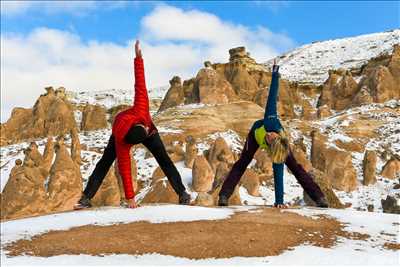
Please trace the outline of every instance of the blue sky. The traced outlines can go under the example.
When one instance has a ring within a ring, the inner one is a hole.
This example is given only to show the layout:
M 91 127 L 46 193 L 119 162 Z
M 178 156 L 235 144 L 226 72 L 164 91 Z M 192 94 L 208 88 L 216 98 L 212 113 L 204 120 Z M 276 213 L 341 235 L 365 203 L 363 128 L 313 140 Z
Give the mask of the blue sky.
M 218 2 L 212 1 L 172 1 L 163 3 L 187 10 L 194 9 L 214 14 L 223 20 L 252 27 L 259 25 L 264 26 L 275 32 L 285 32 L 298 44 L 303 44 L 318 40 L 332 39 L 388 30 L 399 27 L 399 19 L 400 9 L 398 1 L 289 1 L 282 2 L 276 1 L 241 1 L 237 2 L 225 1 Z M 7 10 L 1 14 L 1 33 L 11 32 L 26 33 L 37 27 L 47 27 L 75 32 L 84 40 L 112 41 L 121 44 L 137 36 L 140 29 L 140 19 L 163 2 L 123 2 L 111 7 L 101 4 L 95 8 L 76 8 L 66 13 L 61 10 L 44 12 L 41 8 L 31 8 L 24 12 L 7 15 Z
M 15 106 L 31 107 L 37 96 L 43 92 L 43 87 L 50 85 L 63 86 L 70 90 L 99 90 L 113 88 L 131 89 L 132 85 L 132 71 L 131 64 L 133 39 L 141 38 L 145 59 L 147 80 L 150 87 L 165 85 L 174 74 L 186 79 L 194 76 L 205 60 L 216 62 L 228 61 L 228 48 L 244 45 L 258 62 L 262 62 L 297 46 L 315 41 L 346 37 L 388 30 L 400 27 L 400 9 L 399 2 L 370 1 L 366 2 L 357 1 L 351 2 L 340 1 L 334 2 L 285 2 L 271 1 L 215 2 L 211 1 L 187 2 L 125 2 L 121 1 L 103 2 L 90 1 L 22 2 L 1 1 L 1 86 L 2 122 L 9 116 L 11 108 Z

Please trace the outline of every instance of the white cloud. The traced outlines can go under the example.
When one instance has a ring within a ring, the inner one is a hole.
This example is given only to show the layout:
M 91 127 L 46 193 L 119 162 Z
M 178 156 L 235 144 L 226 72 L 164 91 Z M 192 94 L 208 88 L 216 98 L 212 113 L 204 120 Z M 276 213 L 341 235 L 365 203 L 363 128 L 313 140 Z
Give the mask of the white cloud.
M 44 92 L 43 87 L 51 85 L 55 87 L 63 86 L 70 90 L 101 90 L 113 88 L 132 89 L 133 85 L 132 63 L 133 55 L 133 39 L 125 45 L 96 41 L 84 42 L 74 33 L 46 28 L 39 28 L 26 35 L 6 34 L 1 34 L 1 107 L 2 111 L 1 122 L 8 118 L 12 107 L 18 106 L 31 107 L 38 95 Z M 206 59 L 215 62 L 226 62 L 229 56 L 228 49 L 237 46 L 244 45 L 258 61 L 265 61 L 283 50 L 290 48 L 294 45 L 292 40 L 284 34 L 275 33 L 264 27 L 251 28 L 225 21 L 212 14 L 195 10 L 187 11 L 166 5 L 162 5 L 157 7 L 141 20 L 141 30 L 139 35 L 145 60 L 147 83 L 149 87 L 166 85 L 173 75 L 178 75 L 185 79 L 195 76 L 198 69 Z

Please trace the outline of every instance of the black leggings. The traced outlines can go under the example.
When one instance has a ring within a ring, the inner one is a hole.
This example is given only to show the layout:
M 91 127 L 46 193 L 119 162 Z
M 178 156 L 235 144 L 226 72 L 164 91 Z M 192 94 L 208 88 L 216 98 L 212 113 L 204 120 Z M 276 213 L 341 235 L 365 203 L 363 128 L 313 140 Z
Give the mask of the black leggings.
M 181 177 L 175 166 L 166 151 L 158 132 L 156 132 L 150 136 L 145 139 L 142 143 L 153 155 L 164 173 L 167 177 L 171 185 L 176 193 L 180 195 L 186 191 L 186 190 L 182 182 Z M 105 149 L 102 157 L 96 166 L 92 174 L 90 175 L 89 180 L 84 191 L 84 195 L 90 199 L 93 198 L 96 193 L 101 185 L 108 171 L 116 158 L 115 141 L 114 137 L 112 134 Z

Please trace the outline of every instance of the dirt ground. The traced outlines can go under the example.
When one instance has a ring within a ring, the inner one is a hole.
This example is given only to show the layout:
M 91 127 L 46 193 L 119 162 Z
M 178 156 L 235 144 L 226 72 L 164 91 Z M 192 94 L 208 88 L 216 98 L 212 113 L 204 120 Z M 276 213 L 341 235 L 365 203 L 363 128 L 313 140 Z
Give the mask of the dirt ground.
M 313 219 L 293 213 L 285 212 L 270 208 L 262 208 L 256 211 L 237 213 L 228 219 L 209 221 L 178 222 L 154 224 L 147 222 L 138 222 L 106 226 L 89 225 L 62 231 L 53 231 L 33 237 L 32 240 L 19 240 L 5 247 L 11 257 L 24 254 L 46 257 L 67 254 L 77 255 L 82 254 L 95 255 L 114 254 L 122 254 L 139 255 L 147 253 L 156 253 L 193 259 L 212 258 L 226 258 L 238 256 L 249 257 L 273 256 L 304 243 L 325 247 L 333 246 L 338 236 L 344 236 L 355 239 L 362 239 L 366 236 L 356 236 L 343 231 L 343 225 L 333 219 L 323 217 Z

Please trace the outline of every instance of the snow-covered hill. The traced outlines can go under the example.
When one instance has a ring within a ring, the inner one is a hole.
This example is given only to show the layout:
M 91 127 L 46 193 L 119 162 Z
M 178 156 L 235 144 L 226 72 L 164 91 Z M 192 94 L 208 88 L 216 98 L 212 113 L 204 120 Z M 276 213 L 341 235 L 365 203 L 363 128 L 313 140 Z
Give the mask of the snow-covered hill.
M 342 68 L 346 69 L 359 68 L 369 60 L 383 53 L 390 53 L 394 45 L 400 43 L 400 28 L 394 30 L 385 32 L 370 34 L 347 38 L 331 40 L 320 42 L 316 42 L 302 46 L 282 55 L 277 58 L 278 62 L 281 67 L 280 71 L 283 78 L 304 83 L 311 83 L 322 84 L 328 77 L 328 71 L 332 69 L 337 69 Z M 273 59 L 264 64 L 269 67 L 273 64 Z

